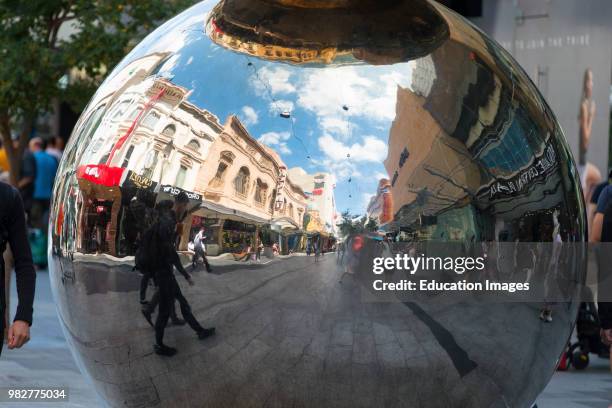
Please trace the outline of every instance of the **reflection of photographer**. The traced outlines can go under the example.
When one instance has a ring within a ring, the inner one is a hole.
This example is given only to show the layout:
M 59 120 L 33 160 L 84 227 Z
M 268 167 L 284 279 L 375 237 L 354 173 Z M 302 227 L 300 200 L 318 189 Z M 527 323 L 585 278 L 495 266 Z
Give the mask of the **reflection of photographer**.
M 8 349 L 19 348 L 30 339 L 30 327 L 32 320 L 34 293 L 36 276 L 33 264 L 31 252 L 27 238 L 27 231 L 23 203 L 17 190 L 7 184 L 0 182 L 0 255 L 4 254 L 8 243 L 13 254 L 17 282 L 18 302 L 17 311 L 13 323 L 8 329 Z M 0 332 L 4 335 L 6 315 L 6 297 L 5 276 L 7 271 L 5 271 L 4 262 L 0 262 Z M 2 348 L 2 342 L 0 342 L 0 353 Z

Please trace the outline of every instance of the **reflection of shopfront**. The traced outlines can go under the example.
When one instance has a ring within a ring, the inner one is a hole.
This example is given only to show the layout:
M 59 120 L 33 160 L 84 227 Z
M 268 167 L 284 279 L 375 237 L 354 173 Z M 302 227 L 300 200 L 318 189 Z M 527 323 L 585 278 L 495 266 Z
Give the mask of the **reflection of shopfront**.
M 204 243 L 206 244 L 208 253 L 211 255 L 217 255 L 219 252 L 219 246 L 218 244 L 220 235 L 222 230 L 222 226 L 218 218 L 205 218 L 194 214 L 191 219 L 191 227 L 189 233 L 189 237 L 188 241 L 192 242 L 202 226 L 205 226 L 205 239 Z
M 254 245 L 256 241 L 257 227 L 256 225 L 232 220 L 225 220 L 222 231 L 222 250 L 225 252 L 238 252 L 244 249 L 248 245 Z
M 123 168 L 110 167 L 103 165 L 87 165 L 77 168 L 77 178 L 82 197 L 82 206 L 79 224 L 84 227 L 79 231 L 78 250 L 85 253 L 106 253 L 117 256 L 117 244 L 116 246 L 118 216 L 120 211 L 122 194 L 119 186 L 123 173 Z
M 117 243 L 118 247 L 118 254 L 121 256 L 134 255 L 139 241 L 142 235 L 151 222 L 156 200 L 156 196 L 155 192 L 157 183 L 148 178 L 138 174 L 132 171 L 128 171 L 121 186 L 122 193 L 121 208 L 119 216 L 119 231 Z

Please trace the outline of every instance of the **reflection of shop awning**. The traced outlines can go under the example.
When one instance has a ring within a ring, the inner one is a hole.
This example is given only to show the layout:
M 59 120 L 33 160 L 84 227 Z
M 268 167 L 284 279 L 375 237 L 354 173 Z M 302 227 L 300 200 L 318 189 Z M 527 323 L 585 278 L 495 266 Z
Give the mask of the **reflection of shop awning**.
M 222 205 L 216 204 L 209 201 L 204 201 L 200 204 L 200 208 L 194 214 L 206 217 L 211 216 L 215 218 L 218 218 L 220 214 L 224 216 L 224 218 L 253 224 L 270 224 L 269 220 L 255 216 L 239 210 L 231 209 Z
M 276 218 L 272 220 L 271 224 L 273 228 L 283 229 L 290 228 L 295 229 L 299 229 L 299 227 L 296 222 L 292 219 L 288 217 L 282 217 L 280 218 Z
M 119 185 L 124 172 L 124 168 L 112 167 L 105 165 L 99 165 L 89 164 L 87 165 L 78 166 L 76 174 L 78 179 L 82 180 L 86 180 L 92 183 L 109 187 L 117 186 Z
M 202 200 L 202 196 L 200 194 L 182 189 L 174 186 L 168 185 L 162 185 L 160 191 L 160 193 L 162 193 L 170 195 L 174 197 L 177 196 L 182 192 L 184 192 L 190 200 L 196 201 L 200 201 Z

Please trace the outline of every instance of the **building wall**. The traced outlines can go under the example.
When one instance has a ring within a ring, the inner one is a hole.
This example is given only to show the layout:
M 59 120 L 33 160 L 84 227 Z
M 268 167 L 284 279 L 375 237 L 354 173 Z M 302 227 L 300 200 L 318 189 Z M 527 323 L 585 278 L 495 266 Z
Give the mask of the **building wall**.
M 223 131 L 211 145 L 207 159 L 199 170 L 195 191 L 202 194 L 205 201 L 210 201 L 230 209 L 236 209 L 259 218 L 271 220 L 275 218 L 288 217 L 301 229 L 302 217 L 306 207 L 305 198 L 290 182 L 285 182 L 281 193 L 286 200 L 286 205 L 278 209 L 274 207 L 274 193 L 278 183 L 279 169 L 285 165 L 277 155 L 273 154 L 253 138 L 249 136 L 236 117 L 232 116 L 228 119 Z M 242 167 L 247 167 L 249 174 L 248 188 L 245 195 L 240 194 L 236 191 L 234 181 Z M 264 183 L 267 187 L 263 202 L 256 202 L 255 195 L 258 180 Z M 220 180 L 215 179 L 220 162 L 224 161 L 228 166 Z M 288 210 L 293 207 L 293 214 Z M 228 156 L 231 160 L 224 160 Z
M 610 109 L 610 88 L 612 52 L 610 45 L 612 41 L 612 10 L 609 0 L 488 0 L 483 3 L 483 16 L 472 21 L 512 53 L 538 87 L 553 110 L 564 131 L 575 158 L 578 154 L 579 131 L 578 116 L 584 71 L 589 67 L 593 70 L 594 82 L 594 98 L 597 108 L 587 159 L 605 175 L 608 164 L 609 125 Z

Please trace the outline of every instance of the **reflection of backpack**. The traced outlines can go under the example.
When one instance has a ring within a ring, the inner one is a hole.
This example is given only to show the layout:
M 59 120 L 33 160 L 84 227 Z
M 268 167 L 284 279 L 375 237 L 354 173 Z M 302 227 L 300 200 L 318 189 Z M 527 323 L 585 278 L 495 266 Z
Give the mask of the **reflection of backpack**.
M 150 271 L 157 263 L 158 248 L 157 229 L 157 224 L 154 224 L 146 230 L 142 236 L 138 247 L 135 254 L 135 268 L 141 271 L 146 272 Z

